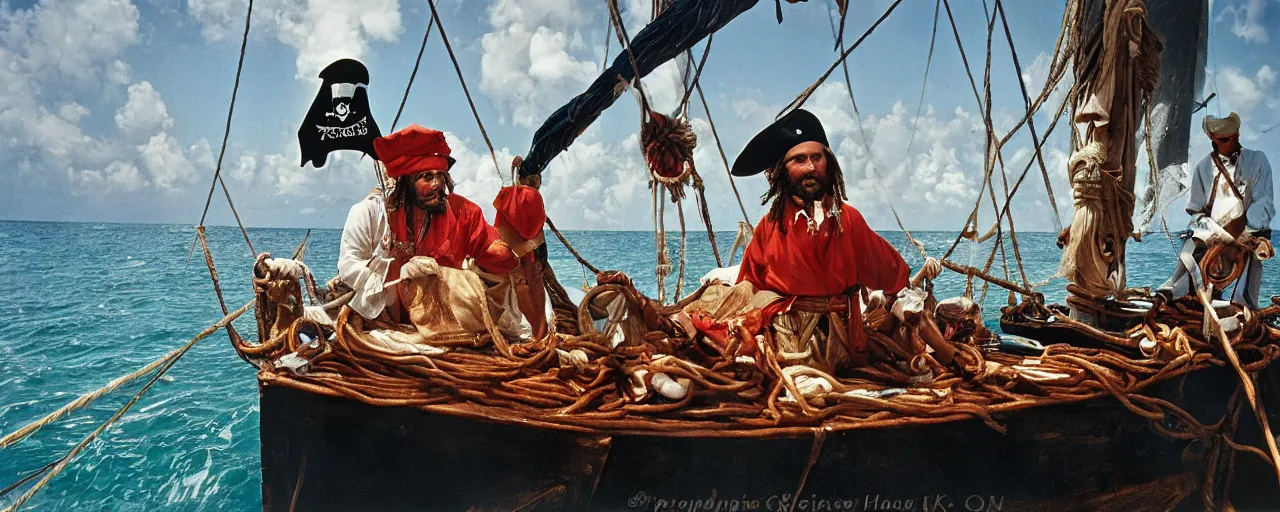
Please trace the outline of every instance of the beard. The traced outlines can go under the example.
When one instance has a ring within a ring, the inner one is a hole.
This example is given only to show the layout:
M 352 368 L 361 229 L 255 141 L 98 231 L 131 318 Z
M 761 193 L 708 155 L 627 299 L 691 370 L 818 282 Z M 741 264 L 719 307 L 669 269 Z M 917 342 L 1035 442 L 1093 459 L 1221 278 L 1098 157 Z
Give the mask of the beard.
M 441 191 L 425 197 L 419 197 L 414 192 L 411 200 L 412 204 L 422 209 L 429 214 L 434 215 L 444 213 L 446 208 L 448 192 L 441 190 Z
M 809 173 L 790 183 L 789 190 L 792 195 L 806 202 L 813 202 L 822 199 L 829 191 L 830 185 L 817 177 L 814 173 Z

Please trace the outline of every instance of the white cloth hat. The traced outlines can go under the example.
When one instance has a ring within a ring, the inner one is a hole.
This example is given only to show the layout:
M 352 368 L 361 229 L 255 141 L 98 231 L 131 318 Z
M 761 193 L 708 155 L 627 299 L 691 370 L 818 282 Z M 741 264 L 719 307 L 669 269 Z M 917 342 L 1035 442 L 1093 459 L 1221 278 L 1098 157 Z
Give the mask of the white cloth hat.
M 1218 118 L 1210 115 L 1206 115 L 1202 124 L 1204 132 L 1210 137 L 1220 137 L 1238 134 L 1241 122 L 1237 113 L 1233 112 L 1224 118 Z

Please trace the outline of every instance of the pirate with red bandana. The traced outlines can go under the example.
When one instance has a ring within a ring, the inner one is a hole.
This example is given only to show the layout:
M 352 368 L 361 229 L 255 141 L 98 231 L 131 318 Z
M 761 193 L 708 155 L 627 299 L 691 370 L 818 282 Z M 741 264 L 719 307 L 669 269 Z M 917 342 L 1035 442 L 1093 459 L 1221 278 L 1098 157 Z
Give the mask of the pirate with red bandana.
M 375 139 L 374 147 L 394 185 L 385 198 L 377 189 L 351 208 L 343 230 L 339 256 L 339 278 L 357 293 L 348 306 L 364 317 L 372 320 L 386 312 L 393 321 L 406 322 L 407 318 L 395 283 L 400 278 L 412 278 L 419 265 L 405 265 L 416 258 L 429 257 L 439 266 L 459 269 L 469 257 L 480 271 L 504 276 L 518 267 L 518 257 L 496 229 L 485 221 L 481 207 L 454 192 L 454 183 L 449 171 L 455 162 L 442 132 L 425 128 L 415 124 L 388 136 Z

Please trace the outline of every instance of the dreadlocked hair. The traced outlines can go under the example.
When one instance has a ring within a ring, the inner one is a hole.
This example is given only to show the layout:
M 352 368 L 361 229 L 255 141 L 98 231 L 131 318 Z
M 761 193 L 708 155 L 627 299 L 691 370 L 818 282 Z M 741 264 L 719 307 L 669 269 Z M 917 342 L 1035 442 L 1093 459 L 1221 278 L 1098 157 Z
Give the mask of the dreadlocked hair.
M 412 181 L 413 175 L 387 179 L 390 191 L 387 202 L 387 208 L 388 212 L 393 211 L 403 206 L 414 199 L 415 191 Z M 445 173 L 445 183 L 447 192 L 452 194 L 455 188 L 455 184 L 450 173 Z
M 761 197 L 761 205 L 768 204 L 772 201 L 767 217 L 778 226 L 782 234 L 786 233 L 788 223 L 783 221 L 786 204 L 790 199 L 791 193 L 791 183 L 784 158 L 778 162 L 765 173 L 770 187 Z M 847 201 L 847 194 L 841 168 L 832 151 L 828 148 L 824 147 L 826 162 L 826 172 L 829 183 L 826 193 L 835 200 L 842 201 Z

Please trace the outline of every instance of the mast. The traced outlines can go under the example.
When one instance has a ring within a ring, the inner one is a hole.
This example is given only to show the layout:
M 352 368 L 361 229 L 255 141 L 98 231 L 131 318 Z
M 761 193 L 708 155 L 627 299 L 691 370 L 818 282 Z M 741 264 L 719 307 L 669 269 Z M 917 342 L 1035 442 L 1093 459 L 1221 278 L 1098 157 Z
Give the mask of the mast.
M 1067 302 L 1074 318 L 1091 323 L 1098 323 L 1102 300 L 1109 298 L 1124 299 L 1126 286 L 1125 246 L 1133 231 L 1135 168 L 1139 148 L 1134 135 L 1159 78 L 1162 43 L 1148 22 L 1146 0 L 1077 0 L 1076 9 L 1077 24 L 1071 40 L 1077 49 L 1073 63 L 1076 85 L 1072 93 L 1072 153 L 1067 166 L 1075 208 L 1061 262 L 1061 273 L 1069 280 Z

